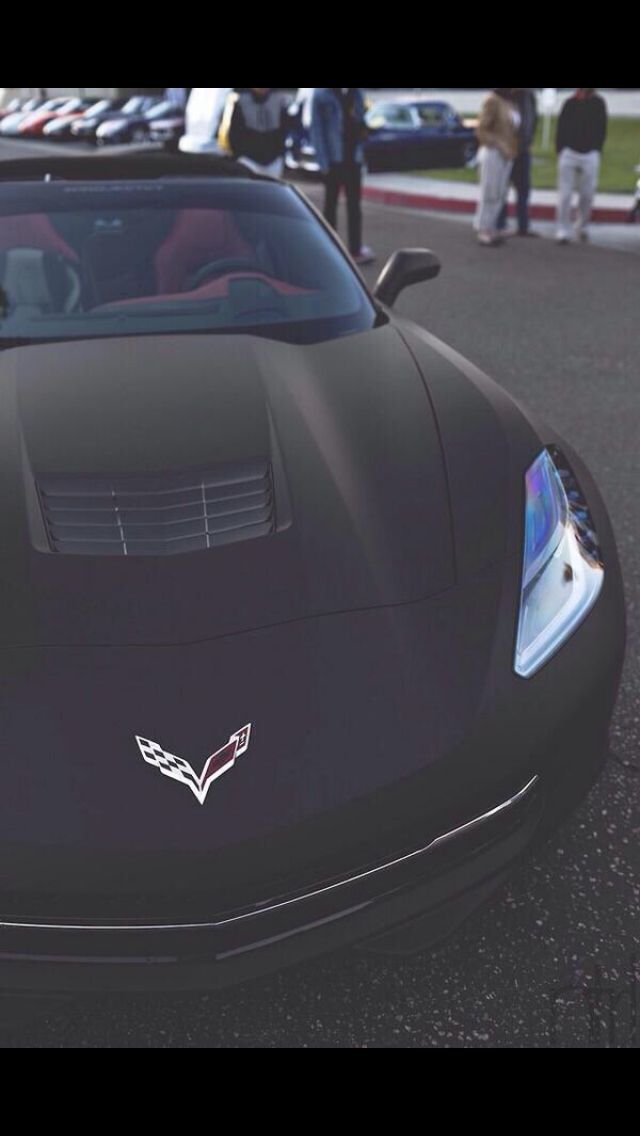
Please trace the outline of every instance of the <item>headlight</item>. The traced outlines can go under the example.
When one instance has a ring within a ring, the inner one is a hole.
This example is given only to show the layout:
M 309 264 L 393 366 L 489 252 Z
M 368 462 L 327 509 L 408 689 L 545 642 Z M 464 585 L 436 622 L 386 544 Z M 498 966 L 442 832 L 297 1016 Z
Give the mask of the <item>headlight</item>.
M 596 603 L 604 582 L 604 571 L 600 549 L 588 505 L 568 464 L 557 450 L 544 450 L 526 474 L 526 512 L 524 566 L 515 665 L 516 673 L 525 679 L 533 676 L 568 640 Z

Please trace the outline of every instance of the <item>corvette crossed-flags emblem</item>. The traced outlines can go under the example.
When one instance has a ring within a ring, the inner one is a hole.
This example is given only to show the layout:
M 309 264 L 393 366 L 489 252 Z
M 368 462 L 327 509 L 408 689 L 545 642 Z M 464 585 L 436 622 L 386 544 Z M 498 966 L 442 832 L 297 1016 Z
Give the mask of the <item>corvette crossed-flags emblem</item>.
M 223 748 L 208 758 L 200 777 L 188 761 L 166 752 L 155 742 L 139 737 L 135 738 L 145 762 L 158 768 L 163 775 L 181 783 L 190 789 L 201 805 L 204 805 L 211 785 L 235 766 L 237 760 L 246 753 L 250 745 L 252 726 L 249 724 L 232 736 Z

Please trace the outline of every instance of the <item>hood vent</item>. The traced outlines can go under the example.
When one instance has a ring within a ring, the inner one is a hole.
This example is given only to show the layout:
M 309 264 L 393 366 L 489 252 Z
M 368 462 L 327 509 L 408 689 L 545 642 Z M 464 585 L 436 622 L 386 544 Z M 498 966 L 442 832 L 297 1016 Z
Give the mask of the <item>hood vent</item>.
M 275 531 L 275 513 L 271 466 L 266 460 L 232 465 L 207 473 L 168 474 L 119 477 L 52 476 L 38 479 L 38 490 L 51 549 L 58 553 L 87 556 L 164 556 L 198 552 L 228 544 L 269 535 Z

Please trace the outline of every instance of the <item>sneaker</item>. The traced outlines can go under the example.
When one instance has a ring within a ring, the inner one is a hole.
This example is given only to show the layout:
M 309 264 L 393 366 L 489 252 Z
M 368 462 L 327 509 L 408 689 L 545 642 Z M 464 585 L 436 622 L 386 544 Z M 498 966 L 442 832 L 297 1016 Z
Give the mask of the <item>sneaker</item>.
M 366 246 L 363 246 L 358 254 L 353 257 L 357 265 L 362 266 L 370 265 L 375 262 L 376 256 L 372 249 Z
M 496 248 L 504 246 L 505 242 L 505 238 L 496 236 L 489 233 L 480 233 L 477 239 L 480 246 L 486 248 Z
M 521 238 L 536 239 L 540 237 L 540 234 L 534 230 L 529 229 L 525 230 L 518 230 L 516 235 Z
M 571 242 L 570 238 L 564 235 L 558 235 L 556 239 L 556 243 L 560 246 L 565 247 L 570 246 Z

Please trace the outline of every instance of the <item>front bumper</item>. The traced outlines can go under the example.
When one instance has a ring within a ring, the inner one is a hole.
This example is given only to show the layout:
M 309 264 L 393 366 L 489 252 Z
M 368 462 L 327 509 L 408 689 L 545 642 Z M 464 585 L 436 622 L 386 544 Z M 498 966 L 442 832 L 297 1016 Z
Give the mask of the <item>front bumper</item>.
M 513 764 L 530 771 L 511 793 L 487 803 L 484 810 L 466 815 L 459 824 L 417 844 L 412 820 L 408 820 L 406 844 L 376 861 L 360 863 L 356 870 L 319 880 L 294 892 L 274 893 L 266 901 L 221 911 L 208 921 L 67 921 L 35 922 L 7 919 L 0 923 L 0 990 L 59 993 L 128 990 L 220 989 L 353 944 L 378 953 L 401 955 L 428 949 L 452 933 L 472 913 L 491 898 L 524 853 L 576 806 L 598 777 L 607 755 L 609 723 L 618 686 L 621 652 L 612 637 L 602 650 L 610 665 L 567 715 L 548 713 L 550 706 L 538 706 L 536 715 L 556 724 L 537 753 L 526 752 L 526 720 L 521 738 L 513 735 L 514 759 L 520 746 L 526 756 Z M 469 744 L 499 751 L 504 744 L 505 719 L 484 722 Z M 584 630 L 597 635 L 594 625 Z
M 296 894 L 281 896 L 247 910 L 223 913 L 210 923 L 140 926 L 0 923 L 0 978 L 12 988 L 67 990 L 112 988 L 222 986 L 355 940 L 365 940 L 368 949 L 391 953 L 422 949 L 447 933 L 497 887 L 508 865 L 520 855 L 534 836 L 544 803 L 539 777 L 535 777 L 515 795 L 488 812 L 432 840 L 428 845 Z M 24 954 L 27 942 L 39 954 Z

